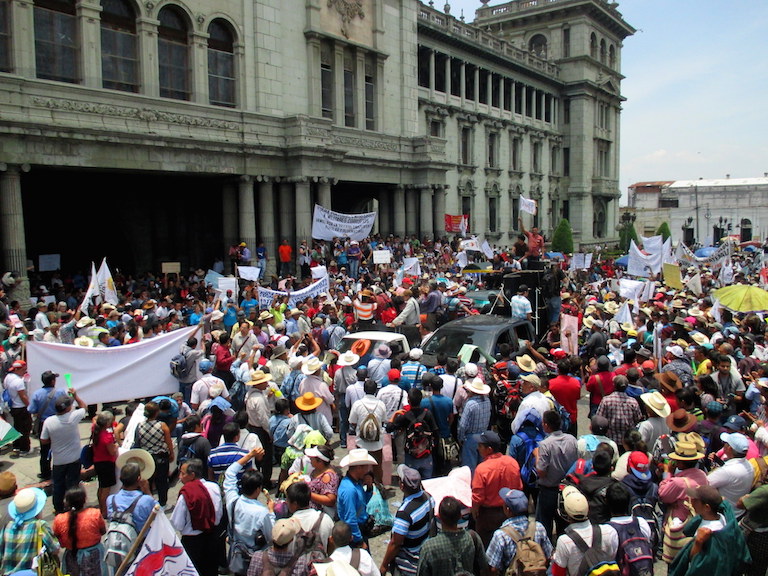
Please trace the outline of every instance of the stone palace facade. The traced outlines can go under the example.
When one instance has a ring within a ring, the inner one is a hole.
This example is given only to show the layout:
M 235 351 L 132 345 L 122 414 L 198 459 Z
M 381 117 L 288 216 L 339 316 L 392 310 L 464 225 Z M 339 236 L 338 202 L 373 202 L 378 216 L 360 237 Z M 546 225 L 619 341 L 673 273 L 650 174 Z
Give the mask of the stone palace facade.
M 112 266 L 127 271 L 158 270 L 163 261 L 181 261 L 184 269 L 207 265 L 235 241 L 265 242 L 272 259 L 283 237 L 294 243 L 309 237 L 314 202 L 341 212 L 378 211 L 377 232 L 431 236 L 444 234 L 444 214 L 469 213 L 471 231 L 501 246 L 514 242 L 520 194 L 538 200 L 539 213 L 525 222 L 549 233 L 563 216 L 570 219 L 578 244 L 601 242 L 614 236 L 618 201 L 622 41 L 634 32 L 611 2 L 600 0 L 520 0 L 478 9 L 474 24 L 415 0 L 0 0 L 0 245 L 5 269 L 22 273 L 43 254 L 61 254 L 62 268 L 75 269 L 108 255 Z

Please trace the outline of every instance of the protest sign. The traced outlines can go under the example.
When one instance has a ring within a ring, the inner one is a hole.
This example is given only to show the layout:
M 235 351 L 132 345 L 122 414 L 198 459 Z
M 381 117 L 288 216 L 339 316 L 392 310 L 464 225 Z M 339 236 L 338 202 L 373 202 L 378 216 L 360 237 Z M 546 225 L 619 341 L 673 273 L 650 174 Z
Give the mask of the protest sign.
M 376 218 L 376 212 L 357 214 L 345 214 L 332 211 L 316 204 L 314 208 L 312 232 L 312 237 L 316 239 L 329 240 L 338 237 L 348 237 L 353 240 L 362 240 L 369 236 Z

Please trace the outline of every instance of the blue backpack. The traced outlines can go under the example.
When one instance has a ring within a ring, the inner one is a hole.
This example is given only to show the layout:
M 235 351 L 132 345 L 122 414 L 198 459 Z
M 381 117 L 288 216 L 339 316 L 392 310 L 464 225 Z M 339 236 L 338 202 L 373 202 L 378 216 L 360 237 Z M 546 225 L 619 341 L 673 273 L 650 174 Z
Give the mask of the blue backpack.
M 548 396 L 548 398 L 552 404 L 552 409 L 560 414 L 561 420 L 561 430 L 566 433 L 570 427 L 572 423 L 570 413 L 552 396 Z
M 520 472 L 523 483 L 526 487 L 535 487 L 538 477 L 536 470 L 536 464 L 533 452 L 545 436 L 538 426 L 534 437 L 521 430 L 516 434 L 524 441 L 525 449 L 525 457 Z

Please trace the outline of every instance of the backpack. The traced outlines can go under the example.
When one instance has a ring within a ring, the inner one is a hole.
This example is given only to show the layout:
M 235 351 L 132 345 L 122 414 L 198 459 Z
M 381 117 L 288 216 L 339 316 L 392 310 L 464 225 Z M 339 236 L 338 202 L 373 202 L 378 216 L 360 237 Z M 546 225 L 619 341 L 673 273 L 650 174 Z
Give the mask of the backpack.
M 524 441 L 526 452 L 525 458 L 520 468 L 521 479 L 526 487 L 532 487 L 536 486 L 538 475 L 535 464 L 534 450 L 545 437 L 544 433 L 537 428 L 536 435 L 532 437 L 527 433 L 521 430 L 516 434 Z
M 651 530 L 651 546 L 654 551 L 660 541 L 661 527 L 661 520 L 660 516 L 656 511 L 656 504 L 648 497 L 648 493 L 653 492 L 654 486 L 650 486 L 646 495 L 638 497 L 633 497 L 631 501 L 631 515 L 636 518 L 642 518 L 646 520 Z
M 501 375 L 496 382 L 494 397 L 494 407 L 499 417 L 511 420 L 515 417 L 522 399 L 519 381 L 512 381 Z
M 612 522 L 608 524 L 613 527 L 618 534 L 617 560 L 620 567 L 622 576 L 654 576 L 654 550 L 649 540 L 643 536 L 638 519 L 634 517 L 631 522 L 626 524 Z
M 598 524 L 608 522 L 610 518 L 606 496 L 608 487 L 612 484 L 619 482 L 608 476 L 600 476 L 592 472 L 588 474 L 578 474 L 580 473 L 569 474 L 564 480 L 564 485 L 573 485 L 584 495 L 588 502 L 589 506 L 589 518 L 591 522 Z
M 424 409 L 414 421 L 410 423 L 406 429 L 405 440 L 405 449 L 409 454 L 415 458 L 421 458 L 431 454 L 432 446 L 432 432 L 427 426 L 424 421 L 427 411 Z
M 570 413 L 552 396 L 547 396 L 552 404 L 552 410 L 557 411 L 561 418 L 561 431 L 567 432 L 570 427 L 572 423 Z
M 189 377 L 192 366 L 187 360 L 186 354 L 180 352 L 173 357 L 170 362 L 170 373 L 178 380 L 183 380 Z
M 104 559 L 105 563 L 116 568 L 120 566 L 125 559 L 133 544 L 136 540 L 138 535 L 133 518 L 133 514 L 136 506 L 143 495 L 140 495 L 131 503 L 129 507 L 122 511 L 118 511 L 114 497 L 111 504 L 110 519 L 107 525 L 107 530 L 104 541 L 105 554 Z
M 191 459 L 198 457 L 196 453 L 194 446 L 196 443 L 199 436 L 194 438 L 191 442 L 186 442 L 182 439 L 178 447 L 178 467 L 180 468 L 183 463 Z
M 366 409 L 368 413 L 364 418 L 360 424 L 358 435 L 360 439 L 366 442 L 377 442 L 380 440 L 381 430 L 381 424 L 374 412 L 374 410 L 370 410 L 367 406 L 363 405 Z
M 528 527 L 524 536 L 513 527 L 509 526 L 501 529 L 515 541 L 516 547 L 515 555 L 505 572 L 505 576 L 545 576 L 547 573 L 547 566 L 548 562 L 541 546 L 535 541 L 536 525 L 535 521 L 529 519 L 528 523 Z
M 602 531 L 598 525 L 592 525 L 592 542 L 591 546 L 587 544 L 581 536 L 570 526 L 565 530 L 565 534 L 568 535 L 583 555 L 578 572 L 581 576 L 623 576 L 615 559 L 607 554 L 602 549 Z

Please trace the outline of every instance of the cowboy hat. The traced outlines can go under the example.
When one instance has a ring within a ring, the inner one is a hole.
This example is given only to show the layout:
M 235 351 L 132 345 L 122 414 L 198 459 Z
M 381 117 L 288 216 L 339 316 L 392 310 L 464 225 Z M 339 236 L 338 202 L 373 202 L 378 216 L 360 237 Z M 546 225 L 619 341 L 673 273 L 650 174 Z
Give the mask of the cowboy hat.
M 687 314 L 688 312 L 688 315 L 693 317 L 697 319 L 705 319 L 705 313 L 698 306 L 694 306 L 694 307 L 688 309 Z
M 259 320 L 264 321 L 274 318 L 273 314 L 267 311 L 262 311 L 259 316 Z
M 701 332 L 692 332 L 690 335 L 691 337 L 697 345 L 701 346 L 709 342 L 709 338 L 705 334 Z
M 44 491 L 38 488 L 24 488 L 17 493 L 13 500 L 8 506 L 8 513 L 13 520 L 18 524 L 30 519 L 35 518 L 43 509 L 46 503 L 47 497 Z
M 5 498 L 12 495 L 16 492 L 17 488 L 17 483 L 15 475 L 9 471 L 5 471 L 0 474 L 0 498 Z
M 94 319 L 88 316 L 84 316 L 78 320 L 76 324 L 76 328 L 80 329 L 84 328 L 94 323 Z
M 249 381 L 244 383 L 248 386 L 255 386 L 260 384 L 265 383 L 270 381 L 270 375 L 261 370 L 252 370 Z
M 295 399 L 295 403 L 298 409 L 302 411 L 310 411 L 315 409 L 319 407 L 323 402 L 322 398 L 316 396 L 311 392 L 307 392 Z
M 340 355 L 337 361 L 337 366 L 345 367 L 346 366 L 353 366 L 359 362 L 360 359 L 361 358 L 350 350 Z
M 626 332 L 630 332 L 629 331 L 634 329 L 633 323 L 629 322 L 622 322 L 620 326 L 622 331 Z
M 609 314 L 614 315 L 618 312 L 619 308 L 618 304 L 615 301 L 611 300 L 609 301 L 604 303 L 604 311 Z
M 668 390 L 671 393 L 675 393 L 679 389 L 683 388 L 682 382 L 678 376 L 674 372 L 668 371 L 657 374 L 656 378 L 664 388 Z
M 529 355 L 525 354 L 517 358 L 517 363 L 521 370 L 525 372 L 535 372 L 537 367 L 535 362 Z
M 311 357 L 304 361 L 301 369 L 303 374 L 307 375 L 311 375 L 315 373 L 323 367 L 319 359 L 315 357 Z
M 654 391 L 652 392 L 645 393 L 640 396 L 645 405 L 657 415 L 665 418 L 669 416 L 671 412 L 671 409 L 667 401 L 659 391 Z
M 116 465 L 119 470 L 126 464 L 130 462 L 135 462 L 139 467 L 141 471 L 141 477 L 148 480 L 154 475 L 155 469 L 155 463 L 150 453 L 143 449 L 131 449 L 117 456 Z
M 541 386 L 541 381 L 539 377 L 535 374 L 527 374 L 521 376 L 520 379 L 537 387 Z
M 88 347 L 93 347 L 94 343 L 92 339 L 86 336 L 80 336 L 73 341 L 73 344 L 77 346 Z
M 283 355 L 287 353 L 287 349 L 284 345 L 280 344 L 278 344 L 273 349 L 271 357 L 274 358 L 278 358 Z
M 589 316 L 597 311 L 597 308 L 593 305 L 589 304 L 585 309 L 584 314 L 585 316 Z
M 381 343 L 375 350 L 374 355 L 377 358 L 383 358 L 385 359 L 390 357 L 392 352 L 389 346 L 385 343 Z
M 350 450 L 347 455 L 342 458 L 339 465 L 343 468 L 360 465 L 376 465 L 377 461 L 370 455 L 366 449 L 358 448 Z
M 693 460 L 699 460 L 703 458 L 704 454 L 697 451 L 697 447 L 693 442 L 678 441 L 675 445 L 675 451 L 667 456 L 674 460 L 690 461 Z
M 216 310 L 211 313 L 211 315 L 210 320 L 214 322 L 221 320 L 224 316 L 224 315 L 220 310 Z
M 479 395 L 486 395 L 490 393 L 490 387 L 484 383 L 478 378 L 473 378 L 465 383 L 464 387 L 467 391 L 472 392 Z
M 678 409 L 666 417 L 667 424 L 672 431 L 677 432 L 686 432 L 692 429 L 693 427 L 698 421 L 697 417 L 683 409 Z

